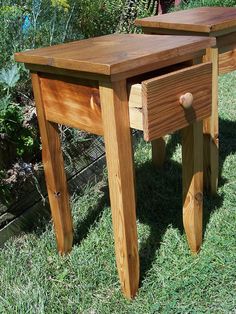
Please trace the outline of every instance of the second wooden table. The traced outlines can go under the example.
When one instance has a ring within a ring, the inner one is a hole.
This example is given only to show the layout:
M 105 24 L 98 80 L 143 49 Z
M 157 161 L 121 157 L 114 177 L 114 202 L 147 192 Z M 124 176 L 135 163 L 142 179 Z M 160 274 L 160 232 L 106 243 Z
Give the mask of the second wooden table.
M 213 78 L 212 85 L 213 89 L 212 100 L 212 116 L 204 121 L 204 145 L 205 149 L 204 160 L 204 184 L 214 195 L 217 191 L 218 183 L 219 164 L 218 149 L 219 144 L 218 139 L 219 132 L 218 111 L 218 74 L 224 74 L 236 70 L 236 7 L 202 7 L 155 16 L 145 18 L 136 20 L 136 25 L 142 26 L 144 33 L 149 34 L 181 35 L 196 36 L 216 37 L 216 45 L 206 50 L 206 59 L 212 61 L 213 65 Z M 163 150 L 163 143 L 159 147 L 159 155 Z

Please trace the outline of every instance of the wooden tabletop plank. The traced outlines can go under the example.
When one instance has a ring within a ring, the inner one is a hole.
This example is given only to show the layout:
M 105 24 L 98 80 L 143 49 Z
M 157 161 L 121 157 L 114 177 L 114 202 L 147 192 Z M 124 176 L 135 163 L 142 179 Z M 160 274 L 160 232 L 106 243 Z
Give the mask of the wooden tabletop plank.
M 111 75 L 125 72 L 159 61 L 164 61 L 170 58 L 180 57 L 184 55 L 191 54 L 215 45 L 215 39 L 211 38 L 193 36 L 189 37 L 183 36 L 178 37 L 174 36 L 162 36 L 138 34 L 114 34 L 64 44 L 17 53 L 15 55 L 15 60 L 29 64 L 47 65 L 53 67 L 99 74 Z
M 229 30 L 236 27 L 236 7 L 204 7 L 200 8 L 197 8 L 179 11 L 161 15 L 153 16 L 141 19 L 137 19 L 134 24 L 144 27 L 151 27 L 167 29 L 189 31 L 206 33 L 210 33 L 220 31 L 227 29 Z

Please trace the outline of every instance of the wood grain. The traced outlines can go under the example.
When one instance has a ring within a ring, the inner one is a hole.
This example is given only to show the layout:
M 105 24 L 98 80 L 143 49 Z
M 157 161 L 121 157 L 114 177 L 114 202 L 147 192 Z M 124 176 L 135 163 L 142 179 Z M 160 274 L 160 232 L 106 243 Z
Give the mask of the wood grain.
M 216 39 L 203 37 L 188 37 L 184 36 L 176 38 L 175 36 L 152 36 L 141 34 L 114 34 L 64 44 L 17 53 L 15 55 L 15 60 L 29 64 L 33 64 L 49 66 L 55 68 L 61 68 L 70 70 L 107 75 L 110 76 L 127 73 L 126 77 L 131 77 L 130 72 L 142 68 L 142 73 L 147 72 L 151 69 L 147 68 L 158 62 L 160 63 L 168 60 L 172 58 L 179 58 L 186 55 L 198 52 L 214 45 Z
M 59 134 L 57 124 L 47 121 L 45 116 L 44 107 L 40 85 L 40 81 L 38 75 L 35 73 L 31 73 L 31 77 L 36 105 L 37 113 L 42 145 L 42 156 L 49 199 L 54 225 L 56 235 L 58 250 L 62 255 L 70 251 L 72 247 L 73 235 L 73 227 L 67 187 L 66 177 L 64 169 L 64 163 L 61 148 Z
M 224 7 L 204 7 L 200 8 L 196 8 L 187 10 L 183 10 L 166 14 L 154 16 L 136 20 L 134 24 L 144 27 L 166 29 L 188 31 L 192 32 L 213 34 L 217 36 L 217 34 L 226 34 L 231 32 L 236 29 L 236 8 Z
M 42 96 L 44 104 L 46 117 L 47 120 L 66 125 L 99 135 L 103 135 L 103 130 L 99 95 L 99 91 L 96 81 L 91 87 L 92 82 L 86 82 L 82 85 L 81 81 L 75 78 L 71 78 L 64 76 L 44 75 L 46 74 L 40 76 L 40 80 L 42 91 Z
M 153 167 L 162 168 L 165 161 L 166 153 L 166 146 L 165 137 L 161 137 L 157 139 L 152 141 L 151 143 L 152 159 L 152 164 L 155 166 Z M 160 75 L 162 75 L 179 70 L 180 69 L 193 65 L 193 60 L 189 60 L 189 61 L 169 67 L 162 69 L 163 73 L 160 73 Z M 200 59 L 201 61 L 197 63 L 201 63 L 202 61 L 202 57 Z
M 218 61 L 219 57 L 218 52 L 218 48 L 213 48 L 211 49 L 207 49 L 206 55 L 206 59 L 212 62 L 213 66 L 212 79 L 212 113 L 210 117 L 205 119 L 203 124 L 204 132 L 204 185 L 206 189 L 211 191 L 212 194 L 216 194 L 218 186 L 219 160 L 219 130 L 218 107 Z
M 183 129 L 181 133 L 182 135 L 182 170 L 183 192 L 183 221 L 184 227 L 187 237 L 188 243 L 192 252 L 196 254 L 199 250 L 202 242 L 202 221 L 203 199 L 203 126 L 202 121 L 193 124 Z
M 142 82 L 143 94 L 143 106 L 144 140 L 153 140 L 172 132 L 187 126 L 195 121 L 201 120 L 209 116 L 211 112 L 211 94 L 212 72 L 212 67 L 211 63 L 207 63 L 197 65 L 184 69 Z M 181 107 L 179 103 L 179 99 L 181 95 L 186 93 L 191 92 L 194 97 L 194 102 L 192 107 L 187 110 Z
M 236 70 L 236 49 L 230 51 L 220 54 L 219 55 L 219 74 L 225 74 Z M 236 37 L 235 40 L 236 42 Z
M 104 136 L 106 153 L 108 172 L 109 186 L 115 244 L 116 259 L 119 276 L 124 295 L 128 298 L 134 297 L 137 291 L 139 283 L 139 262 L 138 249 L 135 202 L 134 181 L 133 160 L 132 147 L 129 122 L 129 118 L 127 94 L 125 81 L 121 81 L 113 84 L 107 83 L 101 83 L 100 88 L 100 92 L 104 132 Z
M 142 88 L 141 84 L 133 84 L 128 86 L 128 97 L 129 111 L 130 127 L 134 129 L 143 130 L 143 122 L 142 103 Z
M 40 81 L 42 92 L 42 97 L 44 104 L 45 115 L 47 120 L 53 122 L 80 129 L 98 135 L 103 135 L 103 129 L 101 111 L 99 89 L 96 82 L 90 81 L 82 81 L 77 78 L 71 78 L 66 76 L 47 74 L 40 74 Z M 129 99 L 130 127 L 136 129 L 143 130 L 142 99 L 141 95 L 142 91 L 141 84 L 135 84 L 128 87 Z
M 153 34 L 160 35 L 166 35 L 185 36 L 193 36 L 208 37 L 208 33 L 200 32 L 196 32 L 184 30 L 179 30 L 166 28 L 162 28 L 154 26 L 142 26 L 142 30 L 144 34 L 150 34 L 155 35 Z M 151 25 L 153 25 L 152 23 Z

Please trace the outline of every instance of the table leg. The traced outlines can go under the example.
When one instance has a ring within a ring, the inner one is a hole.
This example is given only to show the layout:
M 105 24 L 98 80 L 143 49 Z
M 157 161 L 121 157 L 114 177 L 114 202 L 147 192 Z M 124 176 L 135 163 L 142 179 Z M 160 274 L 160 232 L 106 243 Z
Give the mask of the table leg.
M 126 81 L 110 83 L 100 83 L 100 98 L 101 102 L 105 145 L 107 162 L 110 197 L 112 212 L 112 217 L 115 243 L 116 261 L 121 284 L 124 295 L 128 298 L 134 297 L 137 291 L 139 283 L 139 260 L 137 235 L 134 180 L 132 144 L 130 131 L 128 105 L 126 87 Z
M 182 130 L 182 161 L 183 173 L 182 177 L 183 183 L 183 222 L 189 245 L 192 252 L 196 254 L 199 250 L 202 242 L 202 217 L 203 197 L 202 193 L 203 189 L 203 126 L 202 121 L 193 124 L 187 127 Z
M 67 182 L 64 167 L 63 155 L 61 149 L 59 133 L 57 124 L 47 121 L 45 117 L 44 106 L 41 91 L 39 78 L 36 72 L 31 74 L 31 75 L 35 100 L 42 145 L 42 156 L 48 193 L 50 206 L 52 214 L 56 236 L 58 249 L 59 253 L 64 254 L 70 251 L 72 247 L 73 237 L 73 227 L 70 207 L 69 204 L 69 198 L 67 188 Z
M 156 139 L 151 142 L 152 146 L 152 161 L 153 165 L 157 167 L 157 168 L 161 168 L 162 167 L 165 160 L 166 145 L 164 137 L 163 137 Z
M 204 185 L 206 189 L 210 190 L 212 194 L 216 194 L 218 186 L 219 164 L 219 149 L 218 136 L 219 132 L 218 111 L 218 61 L 219 57 L 218 52 L 218 48 L 208 48 L 207 51 L 206 58 L 208 61 L 212 61 L 213 65 L 212 90 L 212 112 L 211 117 L 204 120 L 204 166 Z

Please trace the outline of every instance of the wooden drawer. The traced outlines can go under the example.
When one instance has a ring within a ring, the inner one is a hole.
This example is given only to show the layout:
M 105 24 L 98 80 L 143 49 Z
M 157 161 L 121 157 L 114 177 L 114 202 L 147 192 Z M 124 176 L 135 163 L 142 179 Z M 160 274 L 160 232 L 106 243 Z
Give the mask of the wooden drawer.
M 144 131 L 144 139 L 148 141 L 155 139 L 182 128 L 197 120 L 201 120 L 211 115 L 211 93 L 212 71 L 211 63 L 204 63 L 175 71 L 149 79 L 137 84 L 134 84 L 128 87 L 129 102 L 130 122 L 130 127 Z M 87 83 L 77 79 L 59 75 L 41 74 L 40 79 L 46 119 L 50 121 L 75 127 L 93 133 L 103 135 L 103 129 L 98 82 Z M 188 92 L 193 95 L 193 104 L 189 109 L 185 109 L 180 105 L 179 100 L 180 96 Z
M 144 138 L 148 141 L 158 138 L 164 135 L 185 127 L 195 121 L 201 120 L 210 116 L 211 112 L 212 90 L 212 63 L 205 63 L 183 69 L 154 78 L 142 82 L 142 101 Z M 193 103 L 191 107 L 187 109 L 180 105 L 179 98 L 186 93 L 191 93 L 193 96 Z

